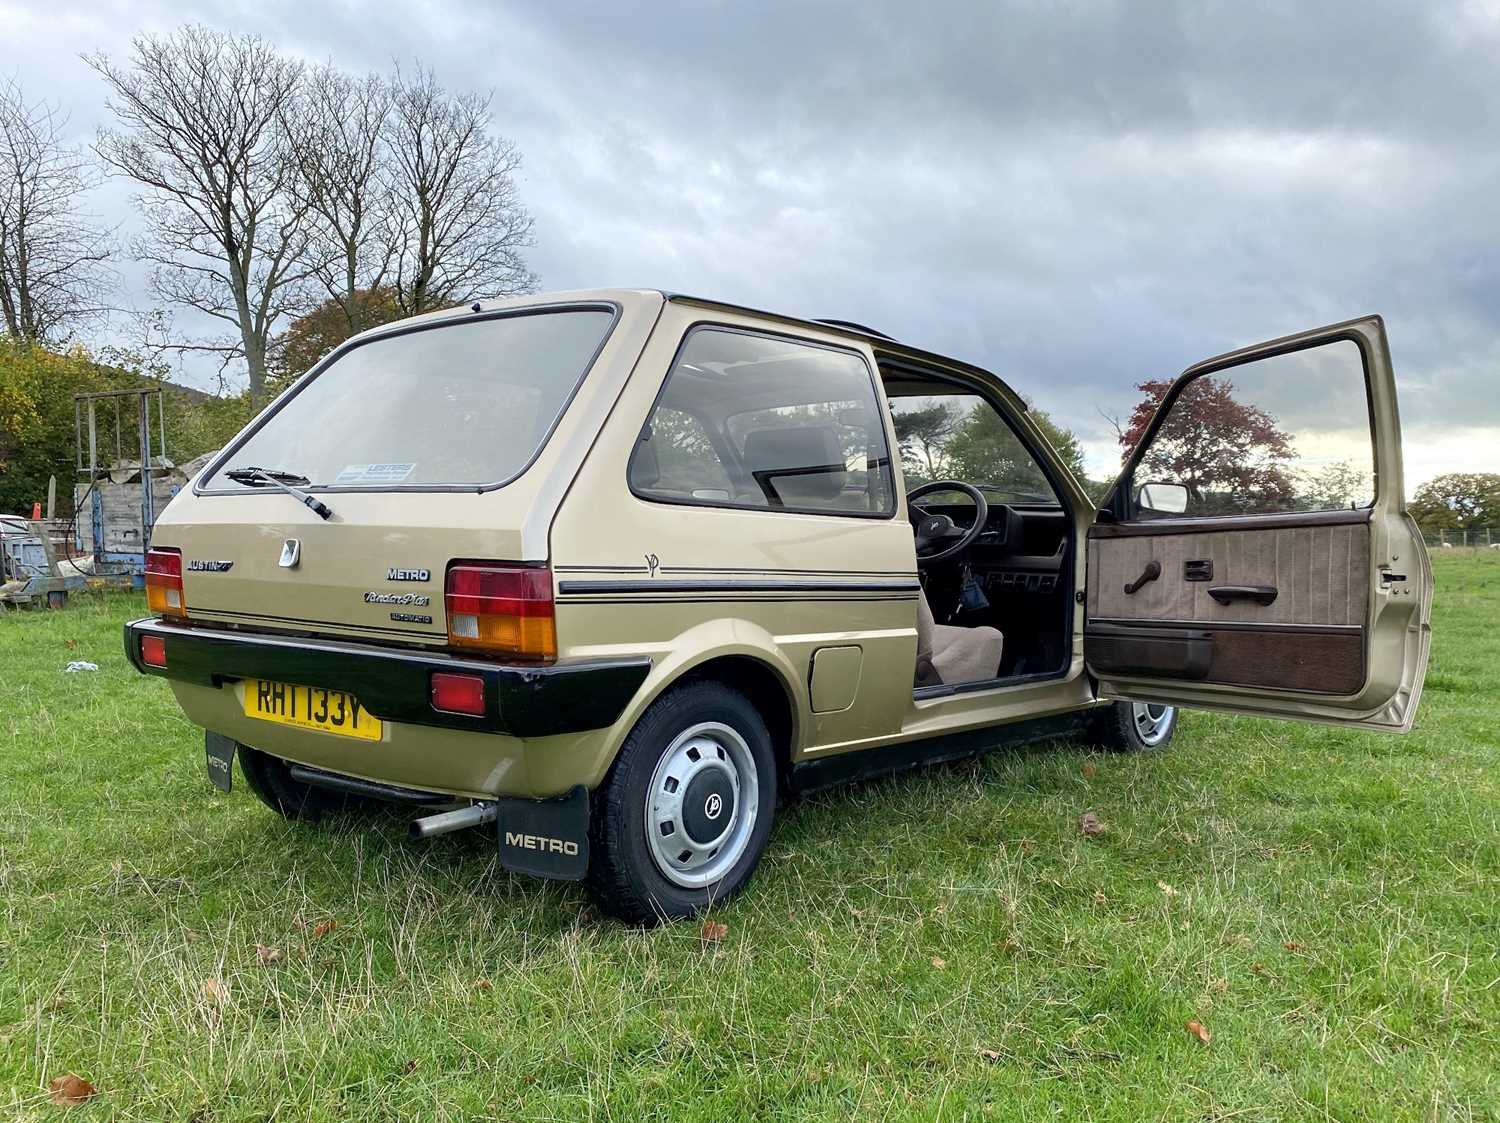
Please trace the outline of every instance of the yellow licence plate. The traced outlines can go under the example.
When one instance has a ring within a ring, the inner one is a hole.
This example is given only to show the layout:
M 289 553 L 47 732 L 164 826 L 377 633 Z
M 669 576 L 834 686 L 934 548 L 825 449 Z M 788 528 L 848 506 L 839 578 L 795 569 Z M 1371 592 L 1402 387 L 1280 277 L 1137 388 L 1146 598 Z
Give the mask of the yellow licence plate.
M 244 712 L 248 716 L 287 725 L 369 740 L 381 740 L 382 722 L 365 710 L 353 696 L 341 691 L 247 678 L 244 683 Z

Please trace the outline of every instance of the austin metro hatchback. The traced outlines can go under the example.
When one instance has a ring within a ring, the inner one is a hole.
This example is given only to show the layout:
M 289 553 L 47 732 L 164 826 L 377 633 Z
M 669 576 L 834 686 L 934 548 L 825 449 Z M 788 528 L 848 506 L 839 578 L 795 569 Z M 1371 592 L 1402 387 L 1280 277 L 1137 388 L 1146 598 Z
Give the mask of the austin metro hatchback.
M 1028 403 L 995 374 L 850 323 L 792 318 L 663 292 L 606 290 L 485 302 L 372 330 L 343 344 L 261 413 L 160 516 L 148 557 L 148 618 L 126 625 L 125 650 L 140 671 L 167 679 L 185 714 L 205 730 L 209 778 L 229 791 L 236 757 L 248 788 L 283 816 L 306 820 L 373 799 L 411 807 L 415 837 L 479 825 L 494 832 L 502 865 L 536 875 L 585 880 L 606 908 L 635 922 L 687 915 L 742 888 L 767 844 L 780 798 L 812 787 L 1031 738 L 1076 735 L 1119 749 L 1155 750 L 1171 739 L 1179 705 L 1404 732 L 1413 723 L 1427 658 L 1431 578 L 1421 538 L 1406 510 L 1395 387 L 1382 320 L 1370 316 L 1245 348 L 1193 366 L 1168 386 L 1114 483 L 1090 490 L 1061 457 Z

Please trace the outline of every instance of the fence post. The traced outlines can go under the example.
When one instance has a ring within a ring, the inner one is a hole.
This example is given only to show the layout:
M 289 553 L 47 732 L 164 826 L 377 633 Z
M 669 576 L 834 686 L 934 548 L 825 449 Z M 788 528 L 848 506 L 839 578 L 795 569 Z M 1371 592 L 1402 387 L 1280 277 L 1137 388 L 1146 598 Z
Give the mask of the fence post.
M 1439 528 L 1439 545 L 1446 545 L 1446 528 Z

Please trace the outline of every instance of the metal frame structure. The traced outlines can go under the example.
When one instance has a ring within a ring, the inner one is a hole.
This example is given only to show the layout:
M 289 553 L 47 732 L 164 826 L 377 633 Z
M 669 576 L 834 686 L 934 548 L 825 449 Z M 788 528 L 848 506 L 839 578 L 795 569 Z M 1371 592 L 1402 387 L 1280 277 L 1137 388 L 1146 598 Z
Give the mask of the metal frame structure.
M 92 505 L 92 552 L 96 563 L 124 563 L 131 572 L 144 572 L 145 552 L 149 547 L 156 514 L 152 478 L 153 460 L 159 457 L 165 464 L 166 450 L 163 389 L 158 386 L 75 394 L 75 467 L 78 475 L 89 479 Z M 94 483 L 108 471 L 99 465 L 99 430 L 98 407 L 101 402 L 113 401 L 116 461 L 123 459 L 123 405 L 126 399 L 135 399 L 135 422 L 141 465 L 141 509 L 142 549 L 140 553 L 106 552 L 104 548 L 103 506 L 102 497 Z M 151 400 L 154 396 L 156 405 L 157 449 L 152 448 Z M 81 550 L 83 543 L 74 543 Z

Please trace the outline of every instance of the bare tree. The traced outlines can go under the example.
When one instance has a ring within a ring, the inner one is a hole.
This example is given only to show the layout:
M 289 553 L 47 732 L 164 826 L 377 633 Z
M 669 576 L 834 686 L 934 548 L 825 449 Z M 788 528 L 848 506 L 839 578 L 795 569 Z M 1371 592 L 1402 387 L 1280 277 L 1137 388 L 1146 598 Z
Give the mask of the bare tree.
M 402 237 L 395 270 L 399 302 L 406 314 L 415 314 L 474 297 L 533 292 L 536 281 L 520 253 L 532 244 L 532 220 L 519 199 L 514 179 L 522 160 L 515 144 L 488 131 L 490 97 L 470 93 L 452 94 L 439 85 L 432 71 L 420 68 L 410 76 L 398 70 L 392 82 L 393 97 L 389 133 L 391 189 Z
M 79 322 L 105 311 L 99 295 L 110 278 L 105 263 L 114 248 L 109 233 L 95 226 L 78 209 L 81 195 L 98 185 L 98 177 L 85 154 L 65 143 L 67 117 L 56 107 L 43 102 L 28 103 L 14 80 L 0 81 L 0 303 L 6 332 L 14 338 L 35 342 L 61 342 Z
M 102 131 L 96 149 L 105 163 L 143 186 L 140 203 L 150 230 L 135 246 L 138 257 L 153 264 L 152 284 L 158 296 L 234 326 L 237 335 L 225 341 L 184 344 L 184 348 L 220 353 L 227 363 L 240 356 L 246 361 L 252 405 L 263 401 L 268 338 L 275 322 L 296 303 L 296 288 L 308 277 L 306 204 L 294 189 L 297 168 L 286 130 L 302 89 L 303 65 L 282 57 L 258 36 L 232 35 L 190 24 L 169 36 L 142 35 L 134 39 L 130 66 L 117 66 L 101 53 L 85 58 L 113 87 L 110 105 L 122 128 Z
M 298 171 L 298 190 L 309 208 L 308 267 L 346 320 L 344 338 L 369 326 L 370 295 L 388 284 L 399 249 L 399 231 L 393 201 L 388 151 L 384 142 L 393 98 L 389 84 L 375 73 L 356 80 L 328 63 L 307 73 L 304 99 L 284 123 Z

